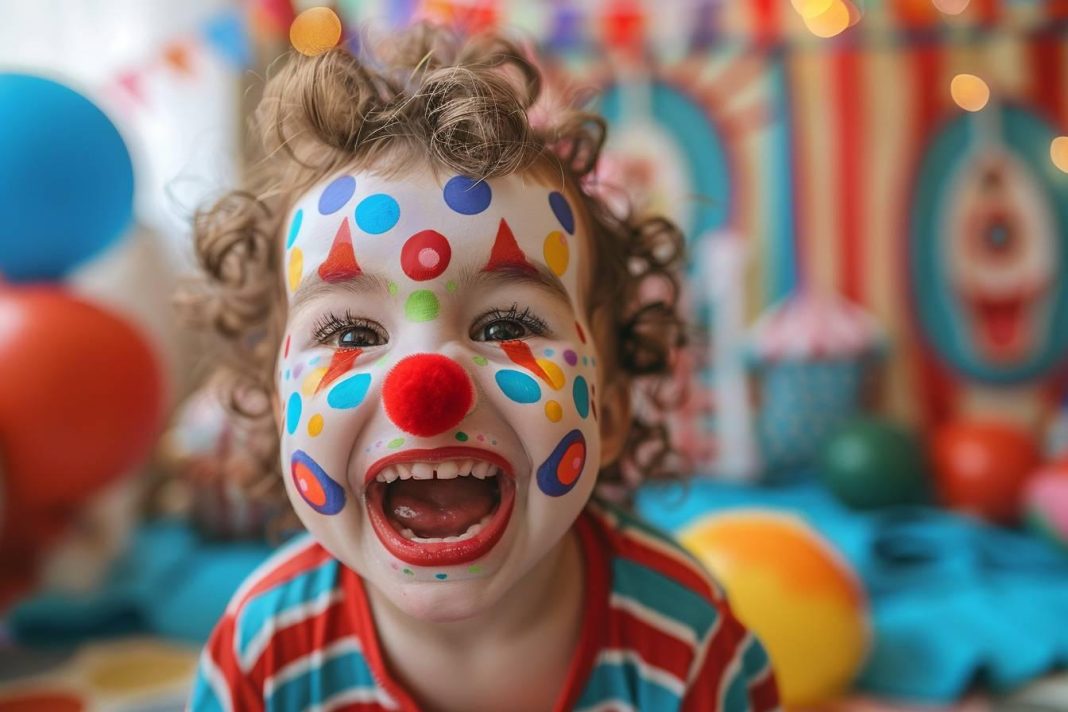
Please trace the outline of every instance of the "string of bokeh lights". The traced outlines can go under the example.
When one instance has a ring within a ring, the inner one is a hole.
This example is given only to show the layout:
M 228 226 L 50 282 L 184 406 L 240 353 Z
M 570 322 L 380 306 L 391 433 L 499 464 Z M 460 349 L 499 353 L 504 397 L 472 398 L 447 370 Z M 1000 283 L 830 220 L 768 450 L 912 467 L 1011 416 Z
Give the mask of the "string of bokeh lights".
M 336 14 L 327 7 L 312 7 L 299 14 L 290 27 L 290 43 L 301 53 L 314 56 L 338 44 L 342 34 L 342 25 Z M 809 31 L 821 39 L 834 37 L 860 21 L 863 14 L 853 0 L 791 0 L 792 6 L 801 17 Z M 969 112 L 981 112 L 989 103 L 992 92 L 983 77 L 968 73 L 959 73 L 952 78 L 949 89 L 952 100 L 962 109 Z M 1050 156 L 1053 166 L 1068 174 L 1068 136 L 1058 136 L 1051 141 Z M 968 7 L 970 0 L 930 0 L 940 12 L 949 15 L 958 15 Z

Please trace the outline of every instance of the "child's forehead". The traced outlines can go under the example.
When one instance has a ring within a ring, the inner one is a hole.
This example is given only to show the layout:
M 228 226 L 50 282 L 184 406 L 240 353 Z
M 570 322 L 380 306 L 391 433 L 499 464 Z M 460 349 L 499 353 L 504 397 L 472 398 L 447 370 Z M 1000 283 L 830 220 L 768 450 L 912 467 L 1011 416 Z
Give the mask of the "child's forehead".
M 480 180 L 425 169 L 394 175 L 372 170 L 341 170 L 324 179 L 296 199 L 283 232 L 289 293 L 291 298 L 303 283 L 356 272 L 379 274 L 402 281 L 399 287 L 430 286 L 429 279 L 456 277 L 456 271 L 528 266 L 552 273 L 575 296 L 586 283 L 587 239 L 575 199 L 549 177 L 533 171 Z

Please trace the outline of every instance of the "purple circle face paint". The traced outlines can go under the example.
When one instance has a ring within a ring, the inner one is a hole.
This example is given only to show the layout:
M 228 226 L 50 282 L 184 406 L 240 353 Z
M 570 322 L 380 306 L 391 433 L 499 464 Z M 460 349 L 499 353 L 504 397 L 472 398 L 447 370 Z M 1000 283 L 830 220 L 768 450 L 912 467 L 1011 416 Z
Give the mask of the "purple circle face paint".
M 349 201 L 355 192 L 356 184 L 355 177 L 345 175 L 337 178 L 326 187 L 320 197 L 318 207 L 320 214 L 327 215 L 337 212 Z
M 345 504 L 345 496 L 344 489 L 330 478 L 320 466 L 305 452 L 298 450 L 293 454 L 291 464 L 291 476 L 297 491 L 307 504 L 320 514 L 329 515 L 336 514 L 342 510 Z
M 479 181 L 463 176 L 455 176 L 446 183 L 443 193 L 444 200 L 450 209 L 465 215 L 472 215 L 480 213 L 489 207 L 492 198 L 492 194 L 489 184 L 485 181 Z
M 578 358 L 577 354 L 572 350 L 565 350 L 563 354 L 565 360 L 568 365 L 573 366 L 577 365 Z
M 575 225 L 573 212 L 566 198 L 560 192 L 554 191 L 549 194 L 549 203 L 552 210 L 557 219 L 568 234 L 574 234 Z
M 586 441 L 580 430 L 575 429 L 568 433 L 559 443 L 543 464 L 538 469 L 536 475 L 539 488 L 547 495 L 557 497 L 568 493 L 574 487 L 583 471 L 586 461 Z

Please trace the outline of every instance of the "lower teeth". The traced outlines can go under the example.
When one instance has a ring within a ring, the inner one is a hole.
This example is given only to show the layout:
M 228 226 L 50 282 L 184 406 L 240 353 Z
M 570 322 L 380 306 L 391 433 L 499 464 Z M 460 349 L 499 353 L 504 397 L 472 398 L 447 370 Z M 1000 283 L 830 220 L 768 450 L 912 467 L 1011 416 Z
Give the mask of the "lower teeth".
M 493 513 L 486 515 L 478 522 L 469 526 L 469 527 L 463 534 L 456 536 L 451 536 L 442 538 L 438 537 L 431 537 L 425 538 L 416 536 L 410 528 L 405 528 L 400 532 L 403 537 L 416 543 L 425 544 L 465 541 L 478 535 L 487 524 L 492 520 Z

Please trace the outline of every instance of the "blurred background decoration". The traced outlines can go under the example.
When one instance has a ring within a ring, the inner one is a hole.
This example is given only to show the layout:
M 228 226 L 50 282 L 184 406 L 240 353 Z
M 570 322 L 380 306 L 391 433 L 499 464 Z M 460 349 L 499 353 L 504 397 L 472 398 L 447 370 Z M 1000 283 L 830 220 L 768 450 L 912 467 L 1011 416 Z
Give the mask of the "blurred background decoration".
M 245 124 L 270 64 L 290 48 L 291 27 L 302 10 L 329 4 L 341 19 L 340 40 L 350 46 L 422 18 L 472 32 L 499 27 L 541 51 L 549 93 L 562 100 L 588 96 L 612 127 L 599 179 L 625 188 L 640 209 L 665 212 L 683 225 L 691 247 L 687 304 L 698 327 L 696 348 L 678 365 L 692 393 L 670 428 L 699 478 L 689 486 L 644 486 L 635 502 L 641 515 L 673 532 L 722 578 L 744 619 L 767 640 L 789 704 L 831 709 L 896 709 L 901 703 L 985 706 L 989 700 L 1068 710 L 1068 274 L 1068 2 L 1050 0 L 304 0 L 0 0 L 0 463 L 0 556 L 14 552 L 19 568 L 3 567 L 0 708 L 180 709 L 198 647 L 236 585 L 271 550 L 274 516 L 240 487 L 243 446 L 213 383 L 192 392 L 212 357 L 173 324 L 168 295 L 191 262 L 190 221 L 195 210 L 235 183 L 248 159 Z M 315 41 L 306 15 L 293 41 Z M 46 454 L 40 442 L 65 442 Z

